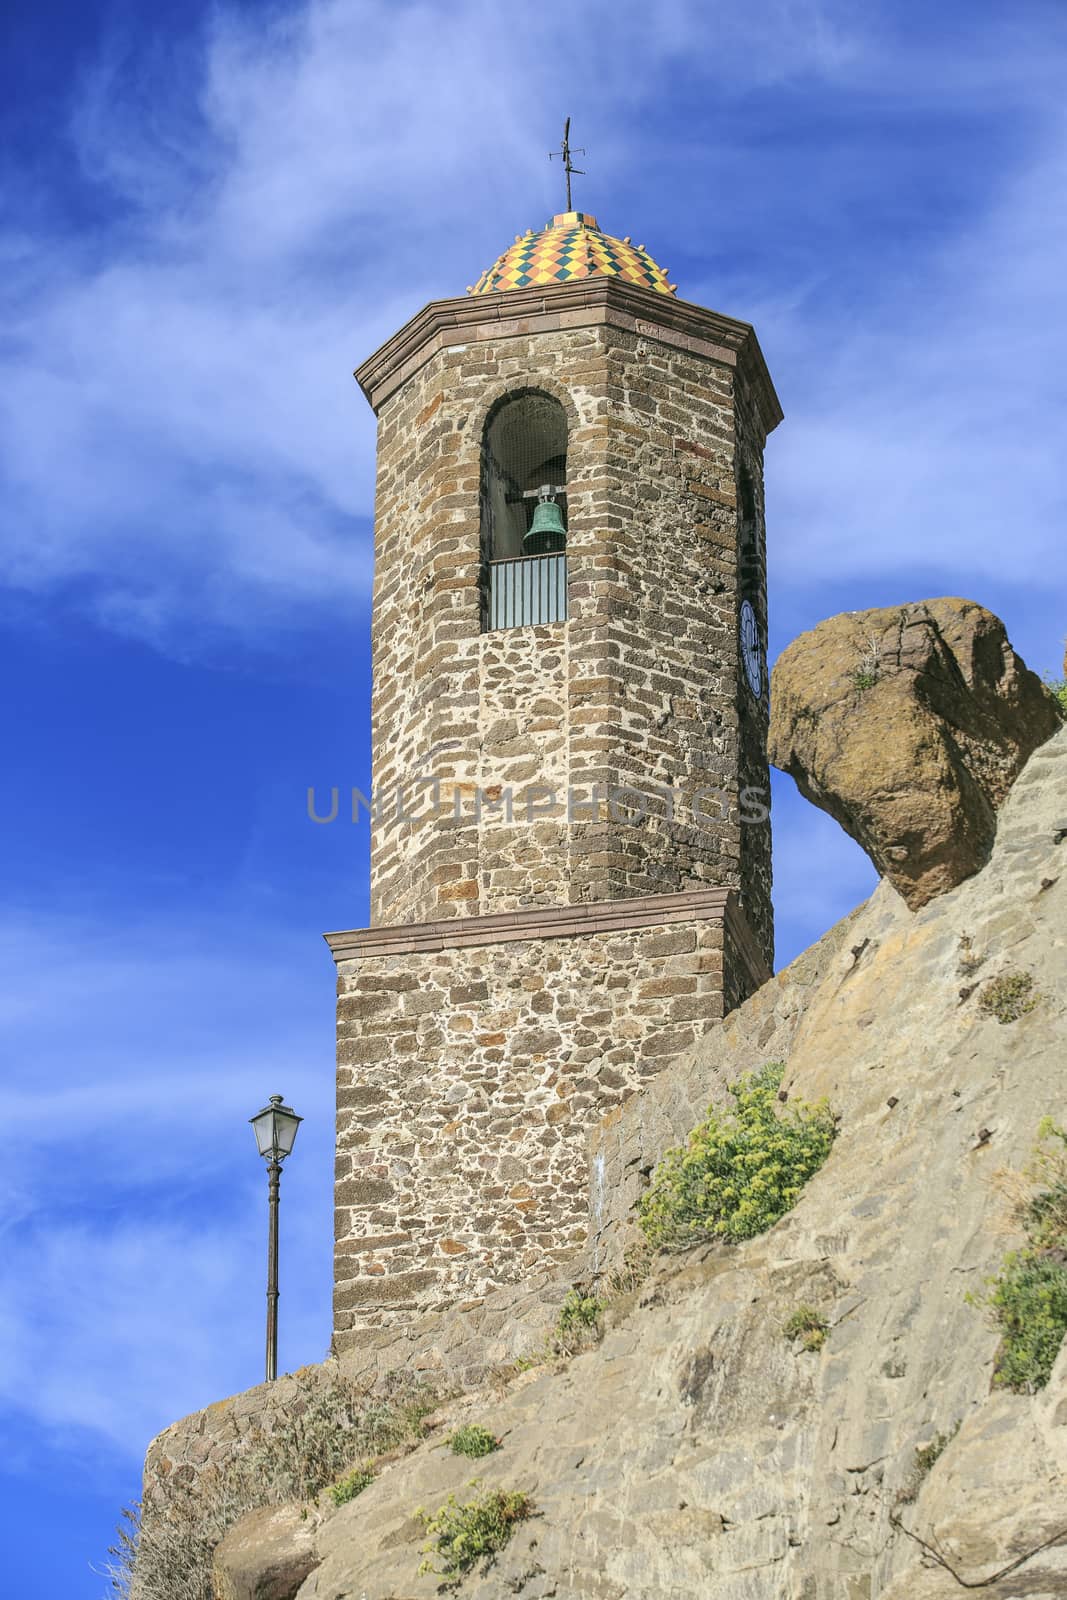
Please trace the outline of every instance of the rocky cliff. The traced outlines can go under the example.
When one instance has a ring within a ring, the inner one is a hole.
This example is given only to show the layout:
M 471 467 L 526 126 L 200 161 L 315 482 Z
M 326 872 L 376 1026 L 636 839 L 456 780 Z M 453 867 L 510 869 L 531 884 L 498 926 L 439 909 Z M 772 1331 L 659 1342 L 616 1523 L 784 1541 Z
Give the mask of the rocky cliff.
M 299 1587 L 300 1600 L 415 1600 L 435 1594 L 439 1578 L 418 1571 L 426 1534 L 418 1510 L 494 1488 L 524 1492 L 535 1508 L 488 1570 L 474 1568 L 461 1587 L 474 1600 L 906 1600 L 938 1600 L 973 1586 L 998 1599 L 1067 1595 L 1067 1356 L 1062 1350 L 1048 1385 L 1029 1395 L 994 1385 L 999 1335 L 987 1312 L 968 1300 L 1023 1238 L 1002 1175 L 1025 1167 L 1042 1117 L 1067 1114 L 1067 729 L 1033 754 L 1002 809 L 993 853 L 983 871 L 914 913 L 887 882 L 836 932 L 821 963 L 801 962 L 774 981 L 790 1019 L 785 1086 L 790 1096 L 827 1097 L 841 1120 L 833 1152 L 790 1214 L 767 1233 L 738 1247 L 705 1246 L 661 1261 L 645 1284 L 610 1308 L 602 1342 L 562 1367 L 550 1363 L 452 1403 L 442 1423 L 480 1422 L 504 1441 L 485 1461 L 472 1462 L 443 1449 L 438 1431 L 414 1452 L 387 1465 L 356 1500 L 311 1519 L 317 1569 Z M 707 1055 L 707 1097 L 762 1062 L 783 1031 L 745 1029 L 743 1009 L 733 1027 L 676 1068 L 692 1082 Z M 799 1306 L 813 1307 L 829 1329 L 820 1349 L 807 1352 L 782 1329 Z M 993 1006 L 998 978 L 1023 989 L 1029 1009 Z

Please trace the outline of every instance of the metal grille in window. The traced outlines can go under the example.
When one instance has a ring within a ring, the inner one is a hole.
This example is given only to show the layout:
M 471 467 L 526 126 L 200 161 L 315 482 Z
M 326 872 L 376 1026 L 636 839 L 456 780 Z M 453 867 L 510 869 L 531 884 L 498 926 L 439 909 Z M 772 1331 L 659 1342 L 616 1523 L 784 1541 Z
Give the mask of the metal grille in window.
M 567 425 L 563 406 L 551 396 L 531 388 L 506 397 L 487 418 L 482 451 L 481 490 L 481 534 L 483 569 L 482 630 L 548 623 L 567 619 L 566 495 Z

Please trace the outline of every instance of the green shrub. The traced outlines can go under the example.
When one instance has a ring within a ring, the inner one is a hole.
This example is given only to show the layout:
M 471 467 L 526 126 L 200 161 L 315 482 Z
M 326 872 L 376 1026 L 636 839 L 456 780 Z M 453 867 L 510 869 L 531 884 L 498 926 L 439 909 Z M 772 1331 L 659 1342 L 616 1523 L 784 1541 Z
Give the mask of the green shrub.
M 835 1134 L 835 1121 L 825 1102 L 810 1104 L 798 1101 L 786 1109 L 779 1109 L 778 1092 L 784 1070 L 783 1063 L 769 1063 L 732 1086 L 733 1107 L 722 1112 L 711 1107 L 706 1120 L 692 1131 L 685 1147 L 667 1151 L 639 1205 L 639 1222 L 651 1246 L 677 1250 L 708 1239 L 744 1240 L 767 1230 L 793 1207 L 806 1182 L 827 1159 Z
M 367 1465 L 356 1468 L 332 1485 L 327 1486 L 326 1492 L 336 1506 L 341 1506 L 355 1498 L 374 1482 L 377 1475 L 375 1471 Z
M 827 1321 L 815 1308 L 805 1304 L 798 1307 L 784 1325 L 783 1332 L 786 1337 L 792 1340 L 800 1339 L 804 1350 L 813 1353 L 821 1349 L 828 1335 L 829 1325 Z
M 442 1565 L 435 1565 L 429 1558 L 422 1562 L 418 1571 L 435 1573 L 447 1579 L 459 1579 L 484 1557 L 487 1564 L 509 1541 L 517 1525 L 531 1516 L 533 1506 L 528 1497 L 520 1492 L 493 1491 L 460 1505 L 453 1494 L 435 1514 L 418 1511 L 430 1538 L 423 1548 L 425 1556 L 436 1556 Z
M 1045 1186 L 1015 1209 L 1030 1239 L 1027 1246 L 1006 1256 L 1001 1272 L 987 1281 L 983 1291 L 967 1296 L 970 1303 L 986 1307 L 1003 1334 L 994 1372 L 994 1384 L 1030 1394 L 1046 1385 L 1067 1330 L 1067 1163 L 1067 1131 L 1046 1116 L 1038 1127 L 1038 1142 L 1024 1176 Z
M 456 1430 L 449 1436 L 447 1443 L 454 1454 L 477 1459 L 486 1456 L 499 1448 L 501 1441 L 487 1429 L 477 1424 L 469 1424 Z
M 1024 1249 L 1007 1255 L 1001 1273 L 990 1281 L 982 1301 L 990 1310 L 1003 1333 L 993 1383 L 1020 1392 L 1033 1393 L 1046 1385 L 1067 1329 L 1067 1265 L 1036 1249 Z
M 979 994 L 978 1004 L 980 1009 L 1003 1025 L 1013 1022 L 1034 1009 L 1039 997 L 1033 991 L 1033 977 L 1027 972 L 1008 972 L 986 981 Z

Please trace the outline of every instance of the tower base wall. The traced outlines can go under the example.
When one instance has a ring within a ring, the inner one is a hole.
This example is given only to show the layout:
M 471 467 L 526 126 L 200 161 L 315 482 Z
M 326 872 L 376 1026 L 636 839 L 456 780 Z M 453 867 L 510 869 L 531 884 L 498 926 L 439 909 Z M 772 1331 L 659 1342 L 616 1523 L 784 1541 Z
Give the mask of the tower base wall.
M 475 1305 L 494 1289 L 538 1271 L 563 1270 L 580 1255 L 588 1237 L 586 1142 L 587 1130 L 741 1002 L 768 976 L 733 892 L 719 889 L 328 935 L 338 968 L 338 1078 L 334 1348 L 340 1353 L 357 1343 L 362 1329 L 406 1323 L 417 1313 L 450 1305 Z

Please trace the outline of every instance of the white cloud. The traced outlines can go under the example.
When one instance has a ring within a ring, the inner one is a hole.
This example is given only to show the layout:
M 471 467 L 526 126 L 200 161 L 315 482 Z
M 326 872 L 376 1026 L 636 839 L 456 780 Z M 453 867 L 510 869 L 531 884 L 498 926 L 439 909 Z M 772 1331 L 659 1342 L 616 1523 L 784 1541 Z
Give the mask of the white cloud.
M 261 1378 L 266 1181 L 247 1120 L 271 1092 L 283 1091 L 305 1119 L 283 1179 L 282 1360 L 291 1366 L 322 1358 L 329 1340 L 333 1122 L 332 985 L 328 953 L 301 951 L 293 936 L 258 919 L 253 942 L 244 923 L 219 924 L 202 915 L 196 935 L 170 918 L 109 929 L 85 917 L 0 921 L 0 1055 L 5 1061 L 5 1161 L 0 1190 L 0 1406 L 50 1432 L 87 1428 L 135 1461 L 152 1435 L 176 1417 Z
M 957 573 L 963 593 L 985 592 L 991 582 L 1021 578 L 1033 582 L 1056 567 L 1067 505 L 1062 455 L 1053 442 L 1064 421 L 1067 336 L 1059 306 L 1067 270 L 1067 223 L 1047 202 L 1067 184 L 1067 123 L 1047 127 L 1039 158 L 993 197 L 982 223 L 899 280 L 893 302 L 879 304 L 870 324 L 805 322 L 802 308 L 791 308 L 784 336 L 788 371 L 817 369 L 807 386 L 807 409 L 791 417 L 773 446 L 773 493 L 779 524 L 790 536 L 778 549 L 778 577 L 783 583 L 816 583 L 821 577 L 899 575 L 920 586 L 936 574 Z
M 143 1222 L 131 1216 L 109 1224 L 77 1221 L 26 1231 L 7 1242 L 0 1270 L 0 1407 L 54 1433 L 85 1429 L 107 1440 L 134 1463 L 154 1435 L 182 1415 L 261 1381 L 264 1310 L 263 1258 L 266 1215 L 265 1194 L 235 1194 L 210 1218 L 194 1213 L 187 1221 Z M 279 1348 L 284 1369 L 324 1358 L 329 1337 L 327 1284 L 329 1230 L 312 1242 L 297 1210 L 289 1203 L 284 1212 Z
M 6 916 L 0 920 L 0 1028 L 6 1063 L 6 1104 L 19 1131 L 19 1144 L 55 1145 L 83 1139 L 104 1142 L 113 1155 L 124 1142 L 152 1149 L 150 1160 L 158 1175 L 182 1169 L 195 1151 L 174 1145 L 165 1135 L 169 1120 L 187 1103 L 201 1106 L 198 1142 L 215 1151 L 219 1122 L 253 1109 L 282 1071 L 287 1094 L 320 1080 L 319 1063 L 308 1059 L 308 1024 L 318 1024 L 315 1053 L 333 1045 L 329 1014 L 333 985 L 329 954 L 306 938 L 247 913 L 222 919 L 201 902 L 195 908 L 196 926 L 162 914 L 155 918 L 130 914 L 110 924 L 102 917 Z M 129 1179 L 129 1166 L 123 1165 L 119 1181 Z
M 675 0 L 656 8 L 606 2 L 513 11 L 479 0 L 448 5 L 315 0 L 306 6 L 261 13 L 219 9 L 207 33 L 163 54 L 113 33 L 70 116 L 74 152 L 102 207 L 101 221 L 79 241 L 12 232 L 2 245 L 13 264 L 1 418 L 0 469 L 7 481 L 8 525 L 0 577 L 34 591 L 81 579 L 105 623 L 187 648 L 199 627 L 255 631 L 312 606 L 350 605 L 368 589 L 374 428 L 350 368 L 429 297 L 461 291 L 516 229 L 555 205 L 559 179 L 531 126 L 557 122 L 544 103 L 578 101 L 598 130 L 601 186 L 631 159 L 639 127 L 627 128 L 627 111 L 646 114 L 682 60 L 705 77 L 752 70 L 758 79 L 836 71 L 853 50 L 847 31 L 816 1 L 765 8 Z

